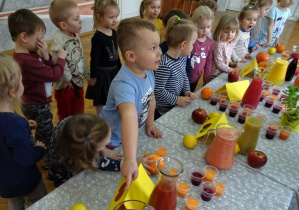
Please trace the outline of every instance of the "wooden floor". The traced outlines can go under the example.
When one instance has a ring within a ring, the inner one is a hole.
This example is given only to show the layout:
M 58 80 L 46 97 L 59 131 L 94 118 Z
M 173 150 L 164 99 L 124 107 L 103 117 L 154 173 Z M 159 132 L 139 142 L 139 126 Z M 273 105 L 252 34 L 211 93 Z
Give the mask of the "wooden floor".
M 285 46 L 287 50 L 288 49 L 292 49 L 292 45 L 298 45 L 299 35 L 299 22 L 291 21 L 287 21 L 283 32 L 281 36 L 281 44 Z M 93 32 L 89 32 L 80 35 L 82 43 L 84 50 L 84 54 L 88 64 L 90 63 L 90 57 L 89 55 L 91 47 L 91 39 L 93 35 Z M 42 174 L 43 179 L 49 192 L 50 192 L 54 189 L 53 184 L 50 180 L 47 179 L 47 170 L 42 169 L 40 161 L 38 165 Z M 92 104 L 92 100 L 85 100 L 85 113 L 90 113 L 95 114 L 95 110 Z M 54 117 L 53 122 L 55 126 L 58 122 L 56 103 L 55 99 L 53 97 L 53 101 L 51 104 L 53 116 Z M 0 196 L 0 210 L 8 210 L 7 199 L 1 198 Z M 224 13 L 224 12 L 217 12 L 215 18 L 212 31 L 214 30 L 219 20 Z M 16 112 L 22 115 L 19 106 L 19 104 L 15 104 L 15 108 Z M 5 54 L 12 55 L 13 51 L 14 50 L 10 50 L 2 53 Z M 225 13 L 230 13 L 238 15 L 238 12 L 230 11 L 226 11 Z M 202 87 L 202 78 L 198 84 L 198 88 Z M 86 91 L 87 83 L 85 83 L 84 92 Z M 50 45 L 49 48 L 50 50 Z

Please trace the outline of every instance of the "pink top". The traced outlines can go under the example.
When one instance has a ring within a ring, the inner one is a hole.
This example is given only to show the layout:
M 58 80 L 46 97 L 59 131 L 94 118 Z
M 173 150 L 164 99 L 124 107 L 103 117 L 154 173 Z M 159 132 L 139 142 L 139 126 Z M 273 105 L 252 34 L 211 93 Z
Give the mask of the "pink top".
M 204 82 L 205 84 L 209 82 L 212 69 L 213 49 L 213 41 L 209 38 L 208 38 L 203 42 L 201 42 L 197 40 L 196 41 L 193 46 L 193 50 L 191 52 L 191 68 L 190 79 L 190 83 L 197 83 L 202 74 L 203 69 L 204 71 Z
M 229 72 L 229 63 L 232 59 L 233 62 L 239 62 L 241 59 L 237 56 L 236 55 L 234 49 L 233 51 L 234 44 L 233 42 L 227 43 L 229 42 L 218 41 L 220 42 L 215 42 L 213 52 L 213 56 L 212 75 L 214 77 L 216 77 L 223 72 Z

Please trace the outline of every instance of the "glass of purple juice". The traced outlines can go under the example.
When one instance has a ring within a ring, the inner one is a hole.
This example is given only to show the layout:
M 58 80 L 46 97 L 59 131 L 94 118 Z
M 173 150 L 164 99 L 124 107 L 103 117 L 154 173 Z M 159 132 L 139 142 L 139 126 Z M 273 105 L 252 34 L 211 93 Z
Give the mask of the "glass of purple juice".
M 220 111 L 225 112 L 227 108 L 230 103 L 229 100 L 224 99 L 220 99 L 222 100 L 219 100 L 219 109 Z
M 210 201 L 217 191 L 217 188 L 215 183 L 213 182 L 202 182 L 201 187 L 201 196 L 202 200 L 207 202 Z
M 276 136 L 278 128 L 279 128 L 279 126 L 278 122 L 273 122 L 275 121 L 271 122 L 268 124 L 267 132 L 266 130 L 266 136 L 264 136 L 268 139 L 272 139 Z
M 214 106 L 217 104 L 220 96 L 219 94 L 212 94 L 210 100 L 210 104 Z
M 266 97 L 265 106 L 265 107 L 270 108 L 271 108 L 275 101 L 277 100 L 278 96 L 272 95 L 270 95 Z
M 265 86 L 266 87 L 269 88 L 267 90 L 271 88 L 273 84 L 274 83 L 268 80 L 264 80 L 263 83 L 263 88 L 262 86 L 263 90 Z
M 278 87 L 279 86 L 273 86 L 272 93 L 272 95 L 274 95 L 278 96 L 279 95 L 281 91 Z
M 191 182 L 194 186 L 198 186 L 200 185 L 202 181 L 205 176 L 205 173 L 203 169 L 197 168 L 192 168 L 191 173 Z
M 273 107 L 272 112 L 276 114 L 277 114 L 282 110 L 281 101 L 275 101 L 273 105 Z

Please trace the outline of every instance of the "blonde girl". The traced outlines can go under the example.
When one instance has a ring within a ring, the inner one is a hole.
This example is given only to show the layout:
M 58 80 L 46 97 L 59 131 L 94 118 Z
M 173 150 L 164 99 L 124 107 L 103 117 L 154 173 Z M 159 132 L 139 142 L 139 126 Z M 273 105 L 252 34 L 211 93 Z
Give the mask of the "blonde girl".
M 186 106 L 189 102 L 198 97 L 190 91 L 189 81 L 186 72 L 186 62 L 184 57 L 188 56 L 193 48 L 193 44 L 195 43 L 197 36 L 197 29 L 195 25 L 189 20 L 181 19 L 177 16 L 173 16 L 168 20 L 166 28 L 166 34 L 165 38 L 168 46 L 168 50 L 165 54 L 161 56 L 160 61 L 159 67 L 155 73 L 155 86 L 156 106 L 155 119 L 164 114 L 175 106 Z
M 37 162 L 41 160 L 45 153 L 45 144 L 38 141 L 34 144 L 30 128 L 36 128 L 37 125 L 35 121 L 28 121 L 14 112 L 14 102 L 22 96 L 24 89 L 22 82 L 22 78 L 20 69 L 17 63 L 11 58 L 0 54 L 0 137 L 0 196 L 4 198 L 8 198 L 9 209 L 24 209 L 25 200 L 30 205 L 37 201 L 45 195 L 48 194 L 40 172 L 36 164 Z
M 195 43 L 191 52 L 191 63 L 190 84 L 190 88 L 193 93 L 196 88 L 197 83 L 201 76 L 204 70 L 204 85 L 210 81 L 210 77 L 212 68 L 213 50 L 213 42 L 208 36 L 209 32 L 210 33 L 214 17 L 214 15 L 210 8 L 206 6 L 201 6 L 194 10 L 191 20 L 197 27 L 197 38 Z
M 261 32 L 261 38 L 259 42 L 260 45 L 264 47 L 270 46 L 277 47 L 279 44 L 279 37 L 280 35 L 283 31 L 286 21 L 291 15 L 291 11 L 289 7 L 290 7 L 294 4 L 295 0 L 279 0 L 277 5 L 276 6 L 271 8 L 267 14 Z
M 260 14 L 259 9 L 257 6 L 252 5 L 248 5 L 244 7 L 243 8 L 238 17 L 240 26 L 239 31 L 239 33 L 235 41 L 234 40 L 235 45 L 234 49 L 236 54 L 240 59 L 241 57 L 241 62 L 247 62 L 244 58 L 248 59 L 252 59 L 251 55 L 249 54 L 248 50 L 250 39 L 250 32 L 254 26 L 255 26 L 257 21 Z
M 239 23 L 236 17 L 230 15 L 225 14 L 221 18 L 214 32 L 213 37 L 214 42 L 215 40 L 213 51 L 213 61 L 211 79 L 216 77 L 223 72 L 229 72 L 238 70 L 236 63 L 240 61 L 241 59 L 237 57 L 233 49 L 234 44 L 233 42 L 238 35 L 239 31 Z
M 162 0 L 142 0 L 141 4 L 140 5 L 140 17 L 143 19 L 149 20 L 151 22 L 155 25 L 156 29 L 160 36 L 160 42 L 162 42 L 163 38 L 162 34 L 164 29 L 164 26 L 162 20 L 160 19 L 159 18 L 161 14 L 161 8 Z
M 99 169 L 109 171 L 120 171 L 120 167 L 123 161 L 119 160 L 106 159 L 101 152 L 110 141 L 111 135 L 111 130 L 105 121 L 97 116 L 90 114 L 78 114 L 80 115 L 71 116 L 63 120 L 56 126 L 53 137 L 50 143 L 50 167 L 48 173 L 48 179 L 53 180 L 56 187 L 63 183 L 76 174 L 85 169 Z M 143 157 L 146 155 L 143 155 L 136 159 L 138 163 L 142 163 L 146 169 L 151 170 L 153 169 L 149 167 L 148 168 L 147 163 L 151 163 L 155 161 L 148 161 L 148 159 L 154 156 Z
M 266 15 L 270 8 L 273 2 L 273 0 L 250 0 L 249 3 L 249 5 L 257 6 L 259 9 L 260 14 L 256 24 L 253 28 L 251 32 L 250 38 L 251 38 L 249 45 L 249 51 L 250 49 L 253 51 L 259 48 L 260 32 L 262 25 L 264 16 Z
M 90 64 L 90 73 L 91 79 L 88 84 L 88 87 L 86 93 L 86 99 L 92 99 L 97 115 L 100 114 L 103 107 L 106 103 L 109 88 L 112 81 L 120 69 L 121 65 L 118 53 L 117 39 L 116 32 L 114 29 L 117 23 L 117 17 L 119 14 L 119 9 L 117 3 L 113 0 L 96 0 L 94 6 L 94 27 L 95 31 L 94 35 L 91 40 L 91 51 L 90 55 L 91 59 Z

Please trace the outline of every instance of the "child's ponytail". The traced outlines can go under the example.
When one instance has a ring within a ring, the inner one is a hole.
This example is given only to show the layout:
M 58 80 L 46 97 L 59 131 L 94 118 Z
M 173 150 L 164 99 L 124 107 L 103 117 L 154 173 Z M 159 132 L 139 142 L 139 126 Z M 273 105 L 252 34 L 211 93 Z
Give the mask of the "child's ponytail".
M 142 0 L 141 4 L 140 2 L 140 7 L 139 11 L 140 15 L 140 18 L 143 19 L 144 15 L 145 5 L 145 1 L 147 0 Z
M 165 39 L 167 43 L 168 46 L 173 47 L 177 47 L 181 42 L 190 40 L 193 33 L 197 31 L 197 29 L 195 25 L 189 20 L 185 19 L 181 19 L 177 16 L 175 15 L 168 20 L 165 31 Z

